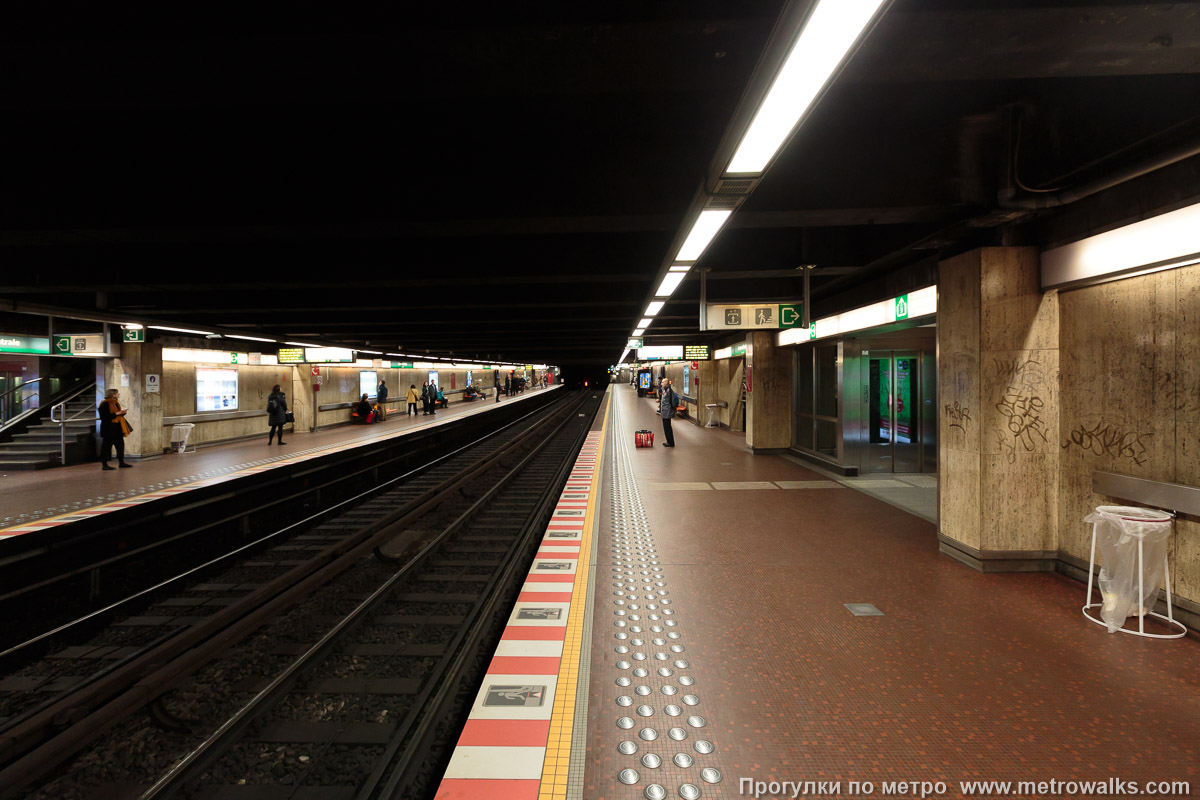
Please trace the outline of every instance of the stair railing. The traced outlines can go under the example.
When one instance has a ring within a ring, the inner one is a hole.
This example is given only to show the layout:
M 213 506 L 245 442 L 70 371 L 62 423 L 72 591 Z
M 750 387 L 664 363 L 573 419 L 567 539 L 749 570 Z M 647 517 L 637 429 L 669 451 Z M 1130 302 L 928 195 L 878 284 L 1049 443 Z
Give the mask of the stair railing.
M 66 449 L 65 426 L 69 422 L 84 418 L 84 414 L 91 414 L 93 419 L 97 419 L 95 409 L 89 408 L 83 409 L 66 418 L 66 405 L 80 395 L 89 390 L 94 390 L 95 384 L 88 384 L 71 393 L 60 402 L 51 407 L 50 422 L 59 424 L 60 440 L 59 465 L 65 465 L 66 457 Z
M 31 400 L 39 396 L 37 390 L 27 397 L 23 395 L 24 391 L 44 379 L 39 377 L 22 383 L 7 390 L 0 394 L 0 427 L 20 415 L 36 411 L 36 407 L 28 409 L 24 407 Z

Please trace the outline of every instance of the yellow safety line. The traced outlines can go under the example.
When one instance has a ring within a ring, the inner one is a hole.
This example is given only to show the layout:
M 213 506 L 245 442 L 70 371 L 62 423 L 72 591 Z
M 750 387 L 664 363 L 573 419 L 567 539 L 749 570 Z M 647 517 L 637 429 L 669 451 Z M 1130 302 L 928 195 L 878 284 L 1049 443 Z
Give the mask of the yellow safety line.
M 576 578 L 572 594 L 557 682 L 538 800 L 562 800 L 566 797 L 568 772 L 579 677 L 579 660 L 582 646 L 590 646 L 590 642 L 583 642 L 583 626 L 585 614 L 594 517 L 599 503 L 599 487 L 604 444 L 612 401 L 610 393 L 595 459 L 595 470 L 592 480 L 576 571 Z

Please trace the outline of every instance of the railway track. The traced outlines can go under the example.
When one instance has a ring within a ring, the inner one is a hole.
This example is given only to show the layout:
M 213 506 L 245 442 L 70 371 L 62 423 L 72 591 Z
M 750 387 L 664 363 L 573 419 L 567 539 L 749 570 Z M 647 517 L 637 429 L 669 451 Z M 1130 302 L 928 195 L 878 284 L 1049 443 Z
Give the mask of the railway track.
M 116 724 L 142 744 L 151 739 L 161 755 L 125 769 L 110 758 L 90 775 L 88 755 L 76 759 L 74 770 L 43 787 L 40 796 L 170 796 L 184 790 L 217 797 L 250 785 L 285 796 L 305 784 L 322 787 L 323 797 L 417 796 L 438 740 L 436 726 L 458 700 L 478 649 L 505 607 L 506 589 L 521 570 L 599 401 L 588 395 L 556 407 L 537 422 L 459 452 L 384 493 L 323 522 L 276 549 L 274 565 L 290 567 L 269 582 L 217 582 L 193 587 L 190 600 L 207 597 L 204 590 L 221 592 L 216 611 L 161 639 L 75 690 L 24 715 L 0 733 L 0 754 L 8 764 L 0 773 L 0 798 L 22 792 Z M 238 579 L 259 563 L 252 560 L 234 569 Z

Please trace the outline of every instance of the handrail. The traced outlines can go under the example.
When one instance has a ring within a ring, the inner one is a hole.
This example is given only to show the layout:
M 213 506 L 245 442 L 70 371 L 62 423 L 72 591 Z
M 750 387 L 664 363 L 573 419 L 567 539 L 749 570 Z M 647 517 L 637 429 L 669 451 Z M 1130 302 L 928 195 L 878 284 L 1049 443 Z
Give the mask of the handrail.
M 14 401 L 9 397 L 18 392 L 22 392 L 28 388 L 33 386 L 43 380 L 43 376 L 22 383 L 7 390 L 0 394 L 0 425 L 4 425 L 8 420 L 10 415 L 14 417 L 19 415 L 23 411 L 18 410 L 15 414 L 11 412 Z M 18 402 L 22 407 L 27 402 L 34 397 L 40 396 L 40 392 L 34 392 L 31 397 L 21 397 Z
M 94 414 L 93 410 L 87 409 L 77 412 L 69 418 L 63 417 L 67 403 L 74 399 L 84 392 L 95 388 L 95 382 L 84 385 L 72 392 L 51 408 L 50 421 L 59 425 L 60 435 L 60 466 L 65 465 L 66 453 L 65 426 L 67 422 L 76 420 L 87 410 Z

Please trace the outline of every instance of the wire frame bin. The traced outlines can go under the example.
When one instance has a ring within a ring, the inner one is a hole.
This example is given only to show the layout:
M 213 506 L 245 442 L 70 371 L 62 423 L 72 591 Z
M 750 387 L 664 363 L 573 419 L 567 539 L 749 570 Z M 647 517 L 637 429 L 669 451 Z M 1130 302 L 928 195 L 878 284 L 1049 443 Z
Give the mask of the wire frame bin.
M 189 439 L 195 425 L 191 423 L 182 423 L 173 425 L 172 429 L 171 440 L 172 448 L 178 453 L 182 453 L 186 452 Z M 191 451 L 195 452 L 196 449 L 194 445 Z
M 1173 525 L 1173 515 L 1156 509 L 1115 506 L 1101 506 L 1085 519 L 1093 525 L 1086 601 L 1081 610 L 1086 618 L 1113 631 L 1149 638 L 1169 639 L 1185 637 L 1188 628 L 1174 619 L 1167 548 L 1167 544 Z M 1168 624 L 1171 633 L 1150 633 L 1145 630 L 1146 616 L 1154 617 Z M 1160 578 L 1165 586 L 1166 616 L 1153 611 L 1158 596 Z M 1094 577 L 1098 537 L 1100 541 L 1104 564 L 1098 580 Z M 1094 582 L 1099 584 L 1101 602 L 1092 602 Z M 1137 616 L 1137 628 L 1125 627 L 1129 616 Z

